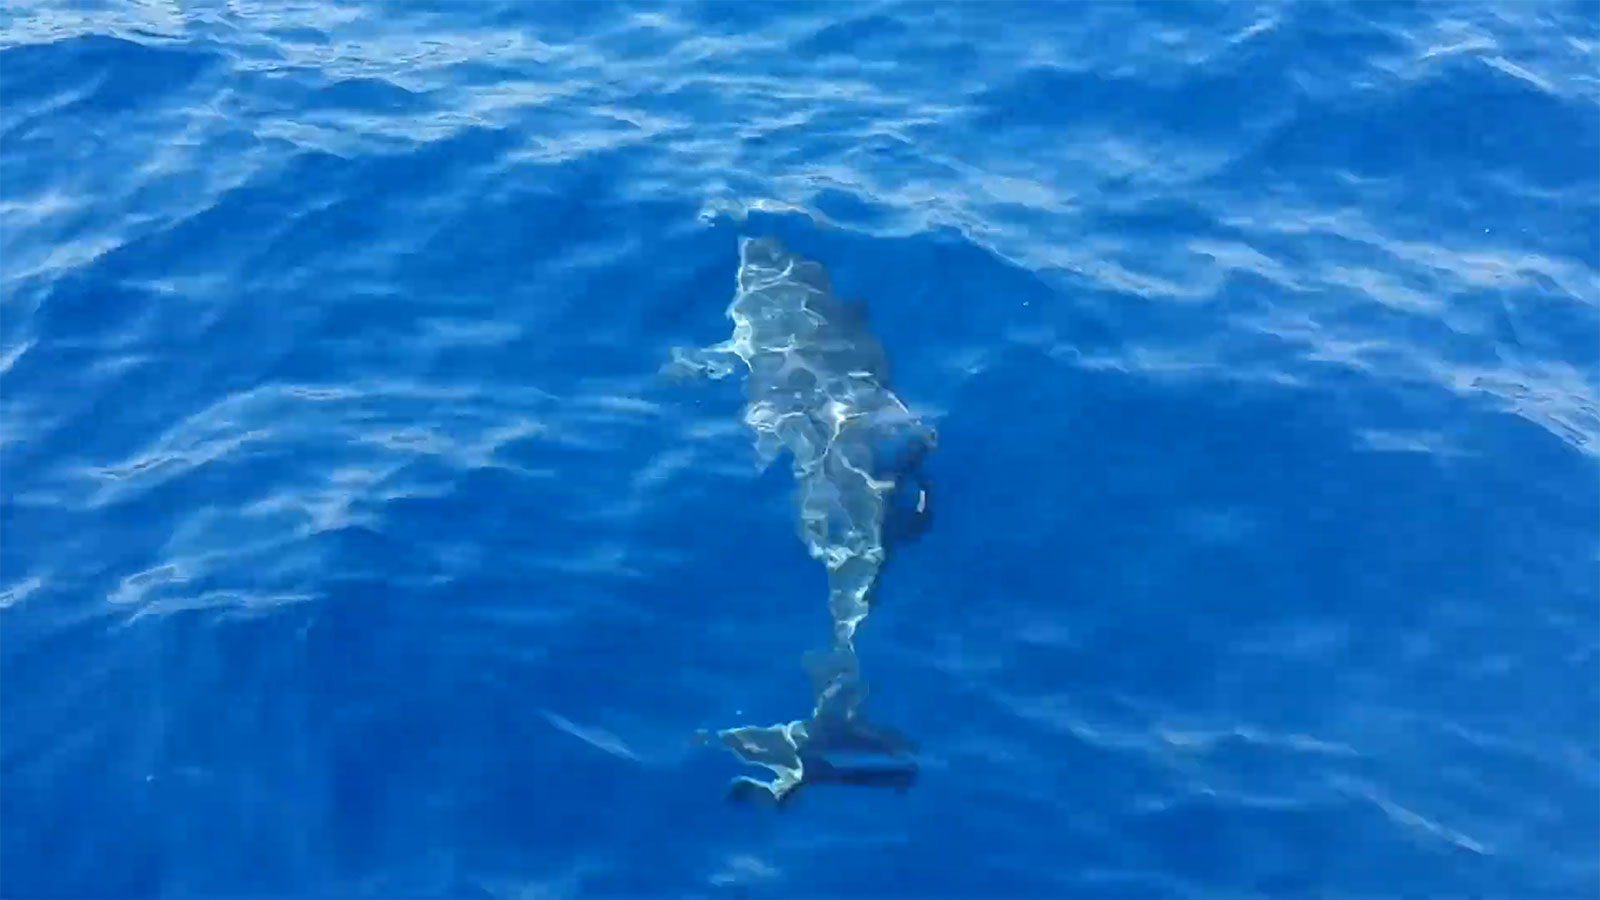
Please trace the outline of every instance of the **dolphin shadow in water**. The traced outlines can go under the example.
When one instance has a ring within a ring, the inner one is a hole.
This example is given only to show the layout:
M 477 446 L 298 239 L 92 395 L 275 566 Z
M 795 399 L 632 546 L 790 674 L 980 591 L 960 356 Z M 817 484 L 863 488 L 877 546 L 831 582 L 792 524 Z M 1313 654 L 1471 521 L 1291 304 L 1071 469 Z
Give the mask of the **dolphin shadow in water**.
M 860 715 L 866 692 L 854 645 L 855 632 L 867 616 L 891 543 L 916 539 L 931 523 L 930 493 L 921 467 L 937 436 L 889 387 L 887 356 L 867 327 L 864 307 L 837 299 L 820 264 L 789 253 L 776 240 L 743 238 L 734 298 L 726 312 L 735 325 L 730 339 L 695 351 L 676 347 L 664 371 L 674 375 L 698 374 L 720 379 L 742 368 L 747 370 L 745 415 L 763 466 L 787 452 L 795 475 L 798 534 L 812 556 L 826 566 L 833 639 L 823 648 L 807 654 L 804 663 L 812 678 L 815 706 L 807 718 L 770 726 L 745 725 L 716 732 L 719 742 L 743 761 L 772 771 L 771 782 L 740 776 L 729 793 L 738 800 L 763 799 L 783 804 L 801 784 L 828 783 L 908 787 L 916 777 L 915 747 L 899 732 L 869 723 Z

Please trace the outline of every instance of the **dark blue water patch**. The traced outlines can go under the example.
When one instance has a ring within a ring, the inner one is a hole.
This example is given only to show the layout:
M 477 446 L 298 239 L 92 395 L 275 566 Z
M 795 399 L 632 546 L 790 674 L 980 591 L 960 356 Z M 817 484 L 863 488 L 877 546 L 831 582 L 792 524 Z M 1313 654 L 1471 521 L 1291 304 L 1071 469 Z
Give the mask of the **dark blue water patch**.
M 1338 615 L 1348 596 L 1418 598 L 1386 608 L 1384 627 L 1370 620 L 1362 637 L 1374 664 L 1393 652 L 1389 642 L 1419 625 L 1428 597 L 1458 596 L 1509 574 L 1501 539 L 1494 528 L 1466 530 L 1480 499 L 1436 482 L 1426 460 L 1389 457 L 1387 466 L 1349 447 L 1326 407 L 1306 409 L 1287 392 L 1273 401 L 1218 408 L 1193 393 L 1132 394 L 1101 379 L 1064 386 L 1051 408 L 1071 432 L 1094 439 L 1057 443 L 1011 428 L 1011 439 L 989 449 L 1009 457 L 997 469 L 1014 472 L 1116 472 L 1116 477 L 1063 479 L 1056 493 L 1037 497 L 1023 480 L 985 492 L 986 517 L 1018 523 L 1058 522 L 1056 535 L 1039 523 L 989 542 L 973 573 L 998 595 L 1015 596 L 1032 582 L 1018 575 L 1020 560 L 1052 547 L 1052 557 L 1083 561 L 1056 574 L 1057 591 L 1091 605 L 1115 597 L 1107 628 L 1095 638 L 1109 661 L 1134 659 L 1111 648 L 1171 644 L 1157 659 L 1181 659 L 1190 673 L 1203 673 L 1221 635 L 1249 630 L 1278 615 L 1278 607 L 1259 598 L 1294 596 L 1295 616 Z M 1270 561 L 1242 551 L 1225 531 L 1210 542 L 1172 544 L 1162 536 L 1174 525 L 1162 499 L 1181 483 L 1197 507 L 1263 508 L 1287 492 L 1299 498 L 1292 511 L 1279 508 L 1270 522 L 1241 521 L 1243 528 L 1270 528 L 1279 551 Z M 1196 691 L 1203 703 L 1206 679 L 1155 666 L 1147 659 L 1136 665 L 1101 664 L 1100 684 L 1147 689 L 1166 681 L 1160 692 Z M 985 427 L 982 422 L 946 425 L 941 464 L 960 467 Z M 1211 598 L 1182 623 L 1173 620 L 1166 598 L 1181 595 Z M 976 515 L 958 495 L 944 520 Z M 1308 444 L 1322 448 L 1315 460 L 1300 458 L 1294 448 Z M 1073 510 L 1070 522 L 1049 514 L 1048 510 Z M 1367 511 L 1377 497 L 1385 501 L 1381 515 Z M 1154 584 L 1146 580 L 1156 572 L 1170 573 Z
M 1149 234 L 1175 242 L 1184 239 L 1193 240 L 1207 238 L 1239 240 L 1243 236 L 1238 229 L 1219 222 L 1214 212 L 1198 202 L 1180 197 L 1155 197 L 1107 209 L 1093 215 L 1084 227 L 1092 229 L 1098 228 L 1113 232 L 1129 232 Z
M 850 54 L 859 57 L 871 57 L 877 55 L 885 45 L 897 43 L 912 33 L 912 26 L 901 17 L 882 14 L 873 14 L 861 17 L 830 23 L 793 47 L 794 52 L 809 55 Z
M 215 55 L 91 34 L 62 40 L 53 44 L 13 46 L 0 51 L 0 67 L 6 71 L 7 106 L 17 110 L 55 98 L 71 98 L 66 104 L 51 107 L 50 118 L 92 119 L 146 109 L 165 95 L 180 92 L 222 61 Z M 28 120 L 2 125 L 8 134 Z M 36 112 L 31 121 L 40 122 Z
M 1517 199 L 1520 195 L 1541 192 L 1515 172 L 1503 171 L 1459 179 L 1445 188 L 1435 183 L 1403 181 L 1393 182 L 1393 189 L 1405 197 L 1404 204 L 1411 212 L 1395 220 L 1416 234 L 1437 233 L 1442 228 L 1466 241 L 1480 241 L 1509 233 L 1551 257 L 1578 259 L 1592 267 L 1600 264 L 1600 207 L 1589 201 L 1596 189 L 1582 181 L 1567 188 L 1555 190 L 1547 203 L 1531 204 Z M 1571 288 L 1554 285 L 1543 274 L 1525 273 L 1535 283 L 1538 293 L 1570 293 Z
M 1493 341 L 1502 352 L 1536 358 L 1565 360 L 1581 370 L 1600 370 L 1600 345 L 1587 339 L 1600 323 L 1600 313 L 1572 298 L 1554 302 L 1538 302 L 1533 296 L 1561 297 L 1566 291 L 1547 277 L 1532 276 L 1534 290 L 1487 289 L 1457 293 L 1454 304 L 1472 330 Z
M 111 634 L 103 622 L 77 629 L 71 652 L 6 658 L 7 683 L 53 683 L 65 687 L 62 710 L 75 718 L 107 723 L 60 752 L 90 755 L 82 785 L 118 811 L 118 842 L 101 839 L 110 833 L 85 820 L 47 815 L 37 804 L 48 800 L 51 771 L 71 760 L 47 755 L 30 766 L 7 753 L 9 821 L 38 823 L 41 827 L 4 829 L 8 851 L 73 866 L 67 877 L 18 872 L 17 889 L 33 888 L 42 897 L 95 890 L 120 890 L 132 893 L 184 893 L 183 881 L 204 877 L 202 865 L 174 878 L 171 860 L 180 847 L 217 827 L 249 833 L 250 839 L 223 849 L 206 864 L 249 873 L 268 884 L 303 875 L 285 846 L 304 838 L 272 828 L 260 815 L 285 797 L 281 791 L 290 784 L 302 784 L 305 773 L 292 760 L 274 773 L 272 757 L 294 723 L 280 714 L 284 700 L 306 695 L 289 677 L 282 660 L 293 652 L 296 623 L 291 616 L 274 622 L 274 641 L 256 642 L 260 629 L 220 626 L 197 617 L 180 617 L 158 625 L 148 622 Z M 228 741 L 207 746 L 207 735 L 235 735 L 254 731 L 265 756 L 243 755 Z M 201 711 L 207 723 L 177 731 L 179 710 Z M 205 652 L 183 636 L 203 631 L 211 636 Z M 277 779 L 277 791 L 259 779 Z M 101 865 L 117 872 L 108 879 Z
M 759 4 L 727 4 L 711 0 L 695 0 L 684 7 L 686 18 L 692 21 L 704 32 L 731 35 L 740 35 L 761 31 L 763 25 L 826 9 L 825 5 L 804 0 L 788 8 L 767 7 Z
M 1027 70 L 1002 87 L 993 87 L 973 98 L 984 109 L 972 123 L 975 128 L 1003 130 L 1013 127 L 1064 129 L 1084 126 L 1111 127 L 1127 133 L 1158 133 L 1165 131 L 1219 141 L 1241 138 L 1283 117 L 1289 110 L 1281 94 L 1260 90 L 1264 79 L 1284 77 L 1286 65 L 1293 59 L 1293 47 L 1276 54 L 1254 50 L 1229 59 L 1224 70 L 1185 73 L 1185 77 L 1161 81 L 1143 77 L 1121 77 L 1048 65 Z
M 1330 167 L 1372 176 L 1402 176 L 1447 182 L 1463 176 L 1464 165 L 1474 172 L 1510 171 L 1540 188 L 1565 189 L 1596 182 L 1593 160 L 1600 152 L 1600 125 L 1589 112 L 1473 58 L 1440 66 L 1442 71 L 1425 80 L 1402 84 L 1363 101 L 1350 100 L 1304 110 L 1235 166 L 1240 171 L 1256 167 L 1279 172 L 1299 172 Z

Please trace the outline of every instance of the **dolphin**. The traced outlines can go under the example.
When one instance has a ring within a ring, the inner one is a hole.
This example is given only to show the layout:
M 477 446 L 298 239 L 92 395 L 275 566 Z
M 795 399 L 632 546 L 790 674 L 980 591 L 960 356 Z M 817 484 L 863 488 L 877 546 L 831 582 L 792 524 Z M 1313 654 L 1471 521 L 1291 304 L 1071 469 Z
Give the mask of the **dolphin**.
M 885 350 L 868 328 L 864 306 L 837 298 L 821 265 L 791 253 L 773 238 L 741 238 L 735 295 L 726 312 L 734 327 L 729 339 L 699 349 L 674 348 L 663 370 L 677 376 L 699 375 L 719 380 L 741 370 L 746 373 L 744 418 L 763 466 L 788 453 L 796 482 L 797 533 L 811 555 L 826 567 L 832 630 L 830 643 L 804 657 L 813 684 L 814 706 L 808 717 L 774 725 L 745 725 L 717 731 L 717 740 L 743 761 L 770 770 L 768 782 L 741 775 L 730 792 L 734 798 L 784 801 L 801 784 L 825 783 L 908 785 L 915 778 L 915 746 L 897 731 L 868 723 L 860 714 L 866 693 L 854 645 L 854 634 L 868 615 L 891 540 L 909 540 L 924 531 L 931 518 L 930 494 L 921 464 L 937 442 L 936 433 L 891 390 Z M 839 762 L 839 755 L 878 760 L 875 765 Z

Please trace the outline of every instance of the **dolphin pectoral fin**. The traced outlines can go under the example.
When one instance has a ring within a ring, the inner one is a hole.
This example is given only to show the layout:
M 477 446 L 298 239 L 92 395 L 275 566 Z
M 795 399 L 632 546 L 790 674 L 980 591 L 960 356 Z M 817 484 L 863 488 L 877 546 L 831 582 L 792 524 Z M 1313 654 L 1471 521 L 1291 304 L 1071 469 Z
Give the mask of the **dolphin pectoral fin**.
M 742 360 L 728 342 L 708 347 L 694 349 L 681 347 L 672 348 L 670 358 L 659 367 L 658 376 L 677 382 L 688 381 L 703 377 L 718 380 L 730 375 Z
M 765 807 L 782 807 L 797 785 L 791 786 L 789 790 L 779 793 L 772 785 L 747 776 L 738 776 L 731 781 L 728 787 L 726 799 L 730 802 Z

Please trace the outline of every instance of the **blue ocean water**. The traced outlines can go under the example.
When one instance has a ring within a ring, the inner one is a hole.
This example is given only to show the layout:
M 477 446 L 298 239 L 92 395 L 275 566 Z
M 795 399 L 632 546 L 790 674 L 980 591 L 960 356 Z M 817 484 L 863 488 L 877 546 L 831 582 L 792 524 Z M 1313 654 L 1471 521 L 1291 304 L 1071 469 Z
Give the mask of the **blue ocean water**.
M 4 897 L 1596 897 L 1600 884 L 1600 11 L 1593 3 L 1065 3 L 21 2 L 0 9 L 0 889 Z M 938 429 L 922 467 L 934 502 L 919 538 L 896 544 L 856 641 L 872 716 L 916 742 L 917 782 L 905 791 L 819 784 L 779 810 L 727 801 L 727 780 L 754 771 L 701 732 L 805 718 L 814 700 L 801 659 L 828 639 L 828 577 L 795 532 L 796 479 L 787 461 L 764 467 L 743 419 L 747 375 L 700 383 L 662 376 L 672 350 L 727 340 L 742 238 L 770 238 L 824 268 L 836 294 L 859 303 L 905 405 Z

